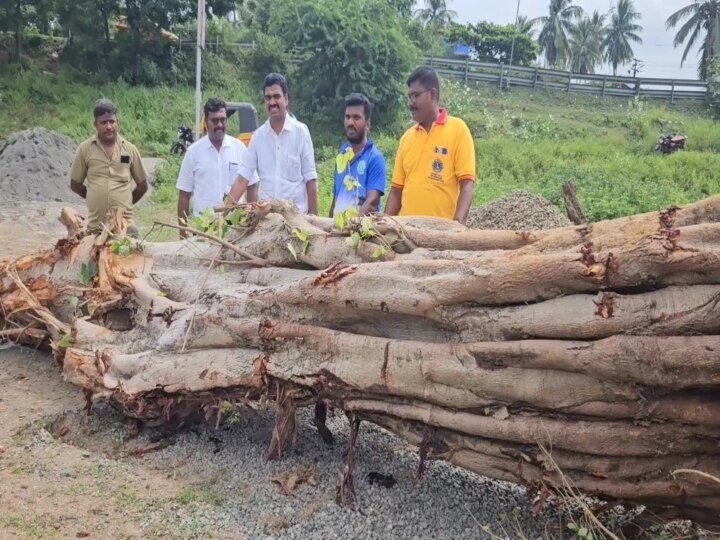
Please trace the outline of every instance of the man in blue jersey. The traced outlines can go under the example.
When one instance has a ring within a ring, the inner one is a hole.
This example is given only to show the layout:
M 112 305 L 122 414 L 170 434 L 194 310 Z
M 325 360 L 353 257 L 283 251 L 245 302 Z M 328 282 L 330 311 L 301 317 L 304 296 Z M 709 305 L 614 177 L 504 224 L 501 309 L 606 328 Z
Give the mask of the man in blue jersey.
M 335 164 L 333 198 L 329 215 L 333 218 L 336 213 L 343 212 L 352 207 L 356 209 L 360 216 L 380 211 L 380 200 L 385 190 L 386 182 L 386 166 L 384 157 L 368 137 L 371 123 L 372 105 L 366 96 L 355 93 L 345 97 L 345 109 L 344 122 L 347 140 L 342 147 Z

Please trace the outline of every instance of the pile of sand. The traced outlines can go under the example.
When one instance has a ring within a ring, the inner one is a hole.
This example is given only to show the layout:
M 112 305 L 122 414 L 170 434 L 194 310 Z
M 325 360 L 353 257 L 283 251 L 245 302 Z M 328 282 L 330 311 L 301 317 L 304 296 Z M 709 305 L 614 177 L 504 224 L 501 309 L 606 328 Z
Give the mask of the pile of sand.
M 68 173 L 78 145 L 70 137 L 42 128 L 33 128 L 12 135 L 0 149 L 0 187 L 3 203 L 19 203 L 37 201 L 67 201 L 76 197 L 70 190 Z
M 541 196 L 533 194 L 525 190 L 516 190 L 481 207 L 471 208 L 467 222 L 467 226 L 474 229 L 532 230 L 547 229 L 570 225 L 571 223 L 553 203 Z

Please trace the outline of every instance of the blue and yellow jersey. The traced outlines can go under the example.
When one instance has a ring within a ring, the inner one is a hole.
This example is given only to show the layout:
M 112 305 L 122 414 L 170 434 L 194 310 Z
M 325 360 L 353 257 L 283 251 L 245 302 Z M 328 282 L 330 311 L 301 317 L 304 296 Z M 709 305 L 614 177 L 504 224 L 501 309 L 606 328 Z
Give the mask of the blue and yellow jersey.
M 386 166 L 384 156 L 374 145 L 370 139 L 359 155 L 355 156 L 352 148 L 348 142 L 344 143 L 336 159 L 334 174 L 334 194 L 335 200 L 334 213 L 345 211 L 352 206 L 358 209 L 366 201 L 368 190 L 377 190 L 383 196 L 386 184 Z M 378 202 L 378 207 L 374 211 L 380 212 L 381 206 Z

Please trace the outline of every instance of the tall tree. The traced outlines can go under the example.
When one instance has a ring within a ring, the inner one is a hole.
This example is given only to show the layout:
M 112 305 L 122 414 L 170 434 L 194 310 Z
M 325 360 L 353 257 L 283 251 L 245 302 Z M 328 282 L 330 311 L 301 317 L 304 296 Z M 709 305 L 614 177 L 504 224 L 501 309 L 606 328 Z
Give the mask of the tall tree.
M 591 17 L 585 17 L 570 29 L 569 46 L 570 69 L 574 72 L 585 74 L 591 74 L 595 72 L 595 67 L 603 63 L 603 44 L 607 30 L 605 26 L 605 16 L 595 11 Z
M 568 35 L 574 20 L 582 17 L 585 11 L 579 6 L 573 5 L 572 0 L 551 0 L 548 9 L 548 15 L 536 18 L 534 22 L 542 26 L 538 38 L 539 44 L 548 64 L 552 66 L 564 65 L 567 59 L 568 47 Z
M 535 24 L 534 20 L 525 15 L 519 15 L 517 21 L 517 30 L 518 32 L 527 36 L 532 39 L 536 38 L 535 37 L 535 32 L 534 28 Z
M 447 41 L 451 43 L 463 43 L 471 48 L 471 58 L 485 62 L 498 62 L 509 63 L 511 50 L 513 54 L 513 65 L 528 65 L 538 57 L 538 44 L 529 36 L 521 32 L 516 32 L 514 25 L 498 25 L 484 20 L 476 24 L 459 25 L 455 23 L 451 25 L 445 35 Z
M 610 13 L 610 22 L 604 44 L 605 52 L 605 58 L 613 68 L 613 74 L 616 75 L 618 66 L 633 60 L 634 54 L 630 41 L 642 45 L 642 40 L 638 34 L 644 28 L 636 23 L 641 19 L 641 15 L 635 8 L 633 0 L 618 0 L 617 4 L 612 7 Z
M 426 8 L 416 10 L 415 16 L 427 26 L 446 29 L 457 17 L 457 13 L 454 10 L 448 9 L 448 0 L 425 0 Z
M 718 52 L 719 31 L 718 22 L 720 15 L 720 0 L 711 0 L 701 1 L 695 0 L 694 2 L 678 10 L 667 19 L 666 26 L 668 30 L 674 28 L 682 21 L 686 19 L 675 36 L 673 46 L 677 47 L 687 42 L 681 61 L 682 67 L 690 51 L 699 39 L 703 39 L 699 51 L 698 76 L 703 80 L 707 80 L 709 69 L 713 59 Z

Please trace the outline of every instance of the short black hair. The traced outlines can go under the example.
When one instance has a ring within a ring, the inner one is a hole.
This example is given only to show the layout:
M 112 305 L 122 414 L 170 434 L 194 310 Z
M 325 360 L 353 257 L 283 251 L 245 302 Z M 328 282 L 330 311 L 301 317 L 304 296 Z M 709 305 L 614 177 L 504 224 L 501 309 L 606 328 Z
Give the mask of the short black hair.
M 210 115 L 208 114 L 218 112 L 222 109 L 227 110 L 226 102 L 220 99 L 216 98 L 209 98 L 203 108 L 206 119 Z
M 93 113 L 95 119 L 106 114 L 117 114 L 117 109 L 115 105 L 111 100 L 102 98 L 95 101 Z
M 366 120 L 370 120 L 372 113 L 372 104 L 366 96 L 360 93 L 352 93 L 345 97 L 344 104 L 345 107 L 362 105 L 364 110 L 364 115 Z
M 282 74 L 276 73 L 269 73 L 264 80 L 263 87 L 263 91 L 270 86 L 277 85 L 281 87 L 284 96 L 288 96 L 288 84 L 286 78 Z
M 407 86 L 410 86 L 412 83 L 417 82 L 424 87 L 428 89 L 432 88 L 435 89 L 439 100 L 440 96 L 440 83 L 436 70 L 429 66 L 421 66 L 414 70 L 407 79 Z

